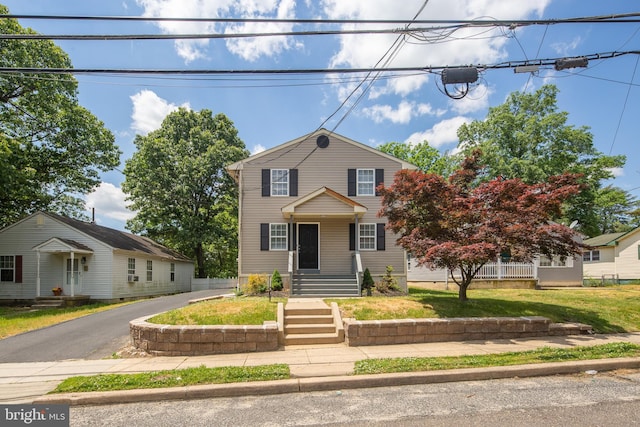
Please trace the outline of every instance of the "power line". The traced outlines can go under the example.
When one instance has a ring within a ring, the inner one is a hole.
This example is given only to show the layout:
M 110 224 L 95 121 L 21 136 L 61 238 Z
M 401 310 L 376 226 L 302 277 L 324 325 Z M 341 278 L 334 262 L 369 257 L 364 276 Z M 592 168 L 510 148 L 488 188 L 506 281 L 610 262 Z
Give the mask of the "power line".
M 631 13 L 614 14 L 569 18 L 522 20 L 458 20 L 454 19 L 446 20 L 437 19 L 425 20 L 416 20 L 398 19 L 392 20 L 334 19 L 263 18 L 178 18 L 135 16 L 102 16 L 80 15 L 44 15 L 12 14 L 0 15 L 0 19 L 62 20 L 93 21 L 130 21 L 167 22 L 195 22 L 218 23 L 281 23 L 304 24 L 397 24 L 401 25 L 416 24 L 468 24 L 481 26 L 486 25 L 541 25 L 573 23 L 612 23 L 616 22 L 629 23 L 635 23 L 640 22 L 640 11 Z
M 0 67 L 0 73 L 15 74 L 90 74 L 155 75 L 279 75 L 302 74 L 337 74 L 360 73 L 375 73 L 438 72 L 449 68 L 468 67 L 474 67 L 481 71 L 492 69 L 512 69 L 518 67 L 536 65 L 541 67 L 546 66 L 554 66 L 558 60 L 566 60 L 568 57 L 557 57 L 555 58 L 507 61 L 495 64 L 431 65 L 423 66 L 376 68 L 313 68 L 291 69 L 163 69 L 93 68 L 59 68 L 29 67 Z M 585 59 L 589 61 L 609 59 L 627 55 L 640 55 L 640 49 L 631 51 L 595 53 L 586 55 L 579 55 L 575 57 Z

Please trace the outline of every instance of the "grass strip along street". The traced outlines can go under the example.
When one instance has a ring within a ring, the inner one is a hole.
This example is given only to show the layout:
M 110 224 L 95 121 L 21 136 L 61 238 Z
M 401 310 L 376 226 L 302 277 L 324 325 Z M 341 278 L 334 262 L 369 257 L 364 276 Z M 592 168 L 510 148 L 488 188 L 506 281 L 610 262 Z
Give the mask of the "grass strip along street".
M 354 375 L 453 369 L 473 367 L 477 368 L 536 363 L 543 363 L 623 357 L 640 357 L 640 345 L 628 343 L 611 343 L 602 345 L 566 348 L 544 348 L 530 351 L 483 355 L 447 357 L 411 358 L 367 359 L 356 362 L 354 371 Z M 263 381 L 286 379 L 290 378 L 289 366 L 280 364 L 249 367 L 225 367 L 209 368 L 202 366 L 197 368 L 129 374 L 115 374 L 72 377 L 63 381 L 52 393 L 103 391 L 173 387 L 201 384 L 216 384 L 236 382 Z
M 92 376 L 78 376 L 65 379 L 52 393 L 103 391 L 161 388 L 208 384 L 218 384 L 286 379 L 290 378 L 289 366 L 282 364 L 272 364 L 268 365 L 241 367 L 218 367 L 210 368 L 203 366 L 174 370 L 168 370 L 129 374 L 104 374 Z

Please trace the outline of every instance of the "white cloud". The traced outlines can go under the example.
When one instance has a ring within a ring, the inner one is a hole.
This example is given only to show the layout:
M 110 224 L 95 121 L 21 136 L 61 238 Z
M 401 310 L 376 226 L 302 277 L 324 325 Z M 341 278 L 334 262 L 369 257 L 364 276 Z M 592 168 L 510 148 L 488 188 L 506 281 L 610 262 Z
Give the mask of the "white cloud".
M 568 55 L 577 48 L 581 44 L 582 40 L 581 36 L 577 36 L 569 42 L 564 42 L 552 43 L 551 48 L 558 54 L 563 56 Z
M 266 150 L 266 148 L 260 144 L 256 144 L 251 151 L 251 155 L 254 155 L 262 152 Z
M 134 217 L 135 213 L 129 210 L 125 200 L 126 196 L 119 186 L 117 187 L 110 183 L 102 182 L 98 188 L 91 193 L 86 195 L 85 200 L 85 204 L 87 211 L 95 207 L 96 214 L 123 222 Z
M 412 67 L 446 65 L 450 66 L 474 63 L 494 63 L 506 57 L 505 45 L 510 41 L 499 28 L 489 30 L 485 27 L 461 29 L 452 34 L 421 33 L 421 40 L 409 39 L 387 65 L 395 67 Z M 551 0 L 533 0 L 525 2 L 506 2 L 502 0 L 457 0 L 454 8 L 448 1 L 430 1 L 418 18 L 427 19 L 473 19 L 490 16 L 497 19 L 524 19 L 533 15 L 540 16 Z M 389 1 L 385 0 L 323 0 L 322 5 L 327 18 L 334 19 L 356 18 L 361 19 L 406 19 L 414 17 L 424 2 L 420 0 Z M 331 59 L 330 66 L 337 67 L 369 68 L 375 65 L 387 52 L 399 36 L 393 34 L 378 34 L 369 36 L 355 35 L 340 35 L 340 49 Z M 386 89 L 389 93 L 404 94 L 417 89 L 427 82 L 426 75 L 411 82 L 403 79 L 388 80 Z M 345 29 L 353 27 L 345 25 Z
M 457 132 L 458 128 L 463 124 L 472 122 L 470 118 L 459 116 L 450 119 L 444 120 L 438 123 L 431 128 L 423 132 L 417 132 L 409 136 L 405 141 L 405 143 L 416 144 L 426 141 L 432 146 L 437 148 L 458 141 Z
M 182 107 L 189 109 L 189 104 L 185 103 L 180 106 L 170 103 L 160 97 L 152 91 L 148 90 L 142 90 L 142 91 L 130 97 L 133 104 L 132 121 L 132 129 L 138 133 L 144 135 L 159 128 L 166 115 Z
M 453 99 L 449 100 L 449 106 L 458 114 L 462 115 L 480 111 L 485 111 L 489 106 L 489 97 L 494 91 L 483 84 L 477 84 L 479 85 L 472 86 L 468 94 L 464 98 L 456 100 Z
M 241 18 L 295 18 L 295 0 L 136 0 L 136 3 L 144 9 L 143 16 L 154 17 L 165 17 L 222 18 L 226 17 Z M 185 22 L 170 21 L 155 23 L 165 34 L 189 34 L 202 33 L 206 34 L 246 32 L 278 32 L 291 31 L 294 25 L 290 23 L 262 23 L 228 24 L 209 22 Z M 254 61 L 263 56 L 274 56 L 285 50 L 301 46 L 301 43 L 285 37 L 260 37 L 258 38 L 247 38 L 225 39 L 228 50 L 234 54 L 248 61 Z M 181 40 L 175 42 L 176 51 L 187 63 L 206 58 L 210 40 L 202 39 L 200 40 Z
M 620 167 L 615 167 L 617 168 L 609 168 L 608 170 L 612 173 L 615 178 L 624 176 L 624 169 Z
M 415 117 L 425 115 L 435 115 L 437 114 L 429 104 L 410 102 L 402 100 L 396 109 L 389 105 L 376 105 L 369 107 L 363 109 L 363 113 L 377 123 L 380 123 L 386 120 L 388 120 L 394 123 L 404 124 L 409 123 L 412 118 Z

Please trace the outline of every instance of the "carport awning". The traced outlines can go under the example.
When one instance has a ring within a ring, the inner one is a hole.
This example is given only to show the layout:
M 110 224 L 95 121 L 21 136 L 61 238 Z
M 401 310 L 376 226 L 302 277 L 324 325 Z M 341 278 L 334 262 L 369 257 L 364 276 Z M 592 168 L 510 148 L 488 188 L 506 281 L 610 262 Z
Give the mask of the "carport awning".
M 281 208 L 284 217 L 287 218 L 293 217 L 297 218 L 306 217 L 343 217 L 348 218 L 361 217 L 369 210 L 365 206 L 327 187 L 322 187 Z

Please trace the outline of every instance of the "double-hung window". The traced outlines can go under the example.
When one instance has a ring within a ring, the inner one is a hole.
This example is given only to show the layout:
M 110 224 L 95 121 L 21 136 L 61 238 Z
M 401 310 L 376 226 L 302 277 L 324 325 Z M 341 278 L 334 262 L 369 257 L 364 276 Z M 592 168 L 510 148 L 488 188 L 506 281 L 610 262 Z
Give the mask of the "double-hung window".
M 375 195 L 375 169 L 357 169 L 357 196 L 371 196 Z
M 289 196 L 289 169 L 271 169 L 271 196 Z
M 146 276 L 146 281 L 149 282 L 153 280 L 153 261 L 151 260 L 147 260 L 146 265 L 147 263 Z
M 588 262 L 595 261 L 599 261 L 600 259 L 600 251 L 598 250 L 593 250 L 589 251 L 584 251 L 583 254 L 583 261 Z
M 175 281 L 175 263 L 171 263 L 170 266 L 170 281 L 173 282 Z
M 359 230 L 358 241 L 360 250 L 376 250 L 376 223 L 365 223 L 363 224 L 359 224 Z
M 14 256 L 0 256 L 0 282 L 14 282 L 15 272 L 15 267 Z
M 269 250 L 287 250 L 288 246 L 288 227 L 286 223 L 275 223 L 270 225 L 270 235 L 269 239 L 270 243 Z

